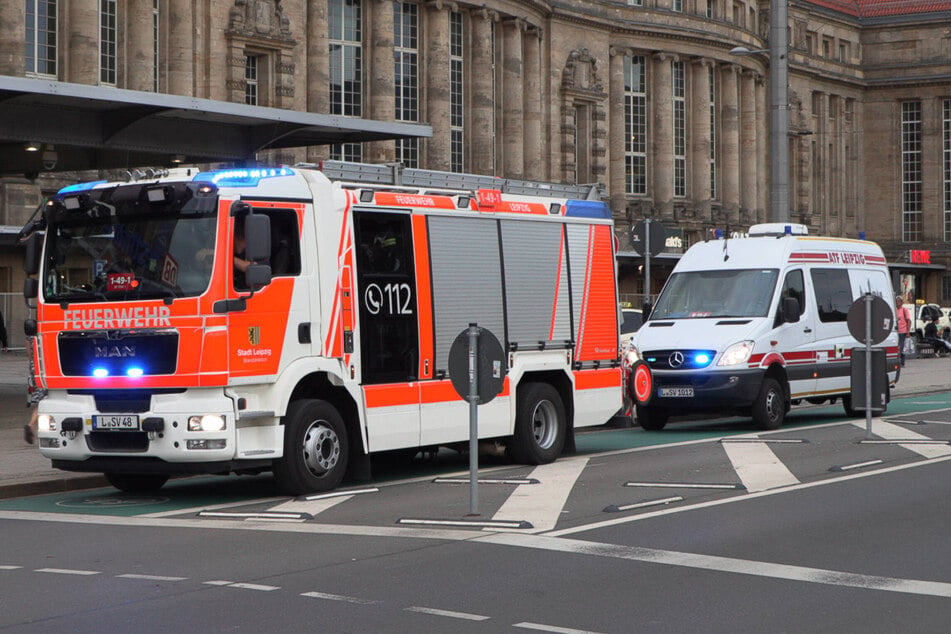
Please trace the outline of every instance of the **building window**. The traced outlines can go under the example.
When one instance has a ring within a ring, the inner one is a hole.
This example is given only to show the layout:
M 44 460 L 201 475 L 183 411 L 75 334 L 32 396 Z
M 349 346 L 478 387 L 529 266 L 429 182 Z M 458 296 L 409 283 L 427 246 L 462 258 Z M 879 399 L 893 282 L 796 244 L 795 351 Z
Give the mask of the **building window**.
M 56 77 L 57 71 L 57 2 L 53 0 L 26 0 L 25 26 L 26 30 L 25 55 L 25 72 L 29 75 L 40 75 Z
M 330 84 L 329 88 L 330 104 L 330 114 L 358 117 L 362 116 L 362 23 L 361 0 L 328 0 L 328 24 Z M 362 146 L 357 143 L 332 144 L 330 151 L 330 157 L 335 160 L 362 161 Z
M 901 102 L 902 197 L 902 242 L 917 242 L 922 240 L 922 150 L 921 101 Z
M 944 99 L 943 104 L 942 131 L 943 137 L 943 148 L 942 152 L 943 168 L 943 204 L 944 208 L 943 221 L 943 238 L 946 242 L 951 241 L 951 99 Z
M 674 197 L 686 197 L 686 117 L 685 94 L 685 63 L 681 61 L 676 61 L 672 63 L 673 125 L 674 186 Z
M 450 23 L 450 170 L 457 173 L 463 172 L 465 168 L 464 155 L 464 126 L 465 122 L 464 99 L 464 78 L 463 45 L 464 38 L 462 13 L 453 10 L 449 15 Z
M 418 4 L 395 2 L 393 6 L 394 13 L 395 117 L 396 121 L 418 122 L 419 89 L 418 76 Z M 417 168 L 419 162 L 418 139 L 397 139 L 396 144 L 396 159 L 408 167 Z
M 647 134 L 648 130 L 647 117 L 646 60 L 644 56 L 631 56 L 624 59 L 625 102 L 625 193 L 635 195 L 645 195 L 647 191 Z
M 258 105 L 259 101 L 259 86 L 258 82 L 259 62 L 259 58 L 252 55 L 246 56 L 245 71 L 245 104 L 252 105 Z
M 848 63 L 849 59 L 849 43 L 845 41 L 840 41 L 839 46 L 839 61 L 843 63 Z
M 951 301 L 951 275 L 943 275 L 941 283 L 941 299 L 942 303 L 947 303 L 945 302 Z
M 676 12 L 683 12 L 683 0 L 673 0 L 672 3 L 672 10 Z
M 116 42 L 117 38 L 116 23 L 116 0 L 100 0 L 99 22 L 100 28 L 100 83 L 110 85 L 116 85 Z
M 706 18 L 714 18 L 716 13 L 716 0 L 707 0 L 706 13 Z
M 643 6 L 643 0 L 627 0 L 627 4 L 630 6 Z
M 717 74 L 715 68 L 712 66 L 708 68 L 709 84 L 709 95 L 710 107 L 709 111 L 710 123 L 710 196 L 711 200 L 716 200 L 718 194 L 717 189 L 717 102 L 716 98 L 717 92 L 717 87 L 716 80 Z
M 153 0 L 153 91 L 159 92 L 160 79 L 159 74 L 160 74 L 159 55 L 160 49 L 159 45 L 160 31 L 160 0 Z

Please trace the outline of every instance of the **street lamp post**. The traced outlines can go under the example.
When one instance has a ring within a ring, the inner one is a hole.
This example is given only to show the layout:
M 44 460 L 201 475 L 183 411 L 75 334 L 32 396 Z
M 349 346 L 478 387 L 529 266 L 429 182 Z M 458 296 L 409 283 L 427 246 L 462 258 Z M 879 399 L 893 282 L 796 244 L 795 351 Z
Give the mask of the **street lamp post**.
M 769 48 L 760 50 L 750 50 L 745 47 L 736 47 L 729 52 L 735 55 L 746 55 L 758 53 L 768 53 L 770 65 L 770 176 L 769 190 L 770 194 L 770 221 L 788 223 L 790 219 L 789 194 L 789 116 L 788 93 L 788 11 L 787 0 L 770 0 L 770 25 Z

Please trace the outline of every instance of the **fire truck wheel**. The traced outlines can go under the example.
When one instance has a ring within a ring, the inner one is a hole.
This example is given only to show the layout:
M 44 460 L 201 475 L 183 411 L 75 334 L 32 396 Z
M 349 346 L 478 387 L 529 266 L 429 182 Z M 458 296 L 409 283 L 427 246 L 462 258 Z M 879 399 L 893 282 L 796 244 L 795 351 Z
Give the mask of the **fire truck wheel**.
M 161 488 L 167 481 L 170 476 L 162 474 L 113 473 L 104 473 L 105 477 L 112 486 L 124 492 L 137 493 L 155 491 Z
M 668 414 L 663 410 L 656 408 L 643 407 L 639 406 L 636 409 L 636 416 L 638 424 L 645 430 L 654 431 L 662 430 L 666 425 L 668 421 Z
M 781 426 L 785 416 L 786 409 L 784 401 L 785 397 L 783 390 L 778 381 L 771 378 L 764 378 L 760 391 L 752 407 L 752 417 L 758 428 L 766 430 L 776 429 Z
M 508 448 L 509 453 L 516 462 L 534 465 L 551 463 L 562 453 L 566 439 L 566 417 L 562 400 L 557 390 L 547 383 L 526 383 L 518 387 L 518 400 L 514 434 Z
M 273 469 L 274 476 L 280 488 L 287 494 L 294 495 L 332 490 L 338 486 L 345 475 L 349 454 L 349 444 L 345 425 L 341 416 L 334 406 L 324 400 L 300 400 L 290 404 L 284 418 L 284 456 L 275 461 Z

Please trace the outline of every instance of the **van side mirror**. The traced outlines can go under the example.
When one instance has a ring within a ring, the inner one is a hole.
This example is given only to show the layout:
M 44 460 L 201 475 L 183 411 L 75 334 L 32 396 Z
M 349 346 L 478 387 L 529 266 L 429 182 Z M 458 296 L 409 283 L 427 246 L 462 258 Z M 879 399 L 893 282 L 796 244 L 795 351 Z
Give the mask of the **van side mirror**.
M 800 305 L 798 299 L 794 297 L 784 297 L 782 303 L 782 319 L 783 323 L 795 323 L 799 321 L 800 317 Z

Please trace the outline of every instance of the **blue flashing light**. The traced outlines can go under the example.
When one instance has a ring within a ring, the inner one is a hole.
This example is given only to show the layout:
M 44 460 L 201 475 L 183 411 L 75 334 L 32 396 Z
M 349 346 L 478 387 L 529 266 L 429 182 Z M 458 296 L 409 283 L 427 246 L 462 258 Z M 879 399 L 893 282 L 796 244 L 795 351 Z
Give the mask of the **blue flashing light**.
M 61 196 L 90 190 L 99 185 L 105 184 L 109 181 L 103 180 L 93 181 L 71 185 L 58 190 L 57 195 Z
M 241 168 L 209 172 L 202 172 L 196 175 L 193 180 L 211 182 L 220 187 L 257 187 L 262 179 L 293 175 L 292 171 L 286 168 Z
M 697 365 L 707 365 L 710 361 L 710 356 L 704 353 L 701 353 L 696 355 L 694 360 Z
M 93 376 L 97 378 L 103 378 L 108 377 L 109 373 L 108 369 L 101 367 L 97 367 L 92 371 Z
M 130 377 L 137 378 L 143 376 L 144 372 L 142 368 L 138 367 L 131 367 L 126 370 L 126 375 Z
M 599 201 L 577 200 L 568 200 L 566 204 L 566 208 L 565 217 L 572 217 L 595 218 L 611 219 L 611 214 L 610 209 L 606 203 Z
M 865 231 L 861 231 L 859 232 L 858 233 L 858 239 L 863 241 L 866 240 L 866 233 Z
M 785 225 L 784 228 L 784 234 L 787 235 L 792 235 L 792 226 L 790 225 Z

